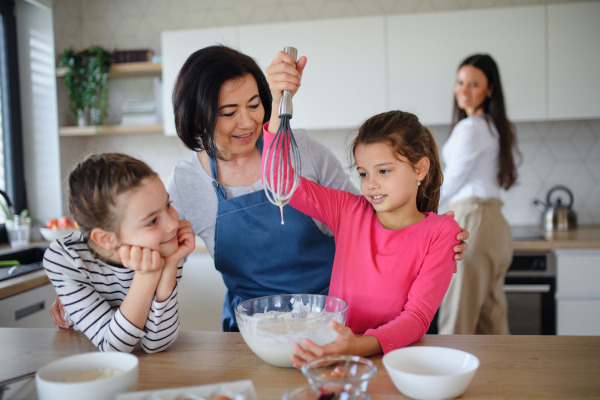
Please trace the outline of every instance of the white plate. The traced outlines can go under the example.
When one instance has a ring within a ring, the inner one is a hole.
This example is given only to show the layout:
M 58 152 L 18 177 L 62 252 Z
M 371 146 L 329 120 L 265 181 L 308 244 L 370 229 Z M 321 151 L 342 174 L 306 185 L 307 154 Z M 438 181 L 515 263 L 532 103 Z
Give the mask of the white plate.
M 239 380 L 241 381 L 225 382 L 207 385 L 195 386 L 167 389 L 131 392 L 117 395 L 116 400 L 174 400 L 182 398 L 184 396 L 194 400 L 204 399 L 210 400 L 218 396 L 226 396 L 234 400 L 257 400 L 257 396 L 253 384 L 251 380 Z

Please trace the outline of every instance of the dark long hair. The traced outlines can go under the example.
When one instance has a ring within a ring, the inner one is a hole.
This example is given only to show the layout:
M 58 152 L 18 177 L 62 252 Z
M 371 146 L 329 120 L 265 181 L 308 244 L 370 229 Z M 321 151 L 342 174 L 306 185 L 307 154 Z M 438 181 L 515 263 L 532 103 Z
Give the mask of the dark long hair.
M 373 116 L 363 123 L 350 147 L 353 156 L 358 145 L 365 144 L 384 143 L 392 149 L 394 154 L 406 157 L 414 168 L 423 157 L 427 157 L 430 162 L 429 170 L 418 189 L 416 202 L 418 211 L 423 212 L 437 211 L 440 197 L 440 188 L 443 182 L 443 177 L 436 144 L 431 132 L 419 122 L 418 117 L 411 113 L 399 111 L 390 111 Z
M 178 135 L 186 147 L 196 152 L 203 150 L 212 158 L 224 159 L 219 153 L 214 141 L 214 131 L 218 120 L 219 99 L 220 89 L 225 82 L 251 75 L 256 81 L 260 98 L 265 112 L 263 124 L 270 119 L 272 98 L 266 78 L 254 59 L 238 51 L 222 45 L 217 45 L 204 48 L 195 52 L 188 58 L 179 72 L 176 81 L 172 97 L 176 130 Z
M 498 182 L 501 187 L 508 189 L 517 181 L 517 169 L 514 157 L 515 152 L 520 155 L 517 145 L 515 128 L 513 124 L 507 119 L 503 92 L 500 77 L 499 70 L 496 63 L 491 56 L 484 54 L 475 54 L 465 59 L 460 65 L 458 69 L 464 66 L 469 65 L 477 68 L 483 72 L 486 76 L 488 81 L 488 86 L 491 92 L 491 96 L 486 97 L 484 101 L 479 107 L 483 109 L 488 124 L 492 121 L 499 135 L 499 165 L 497 177 Z M 454 96 L 454 106 L 452 123 L 450 129 L 451 132 L 456 124 L 463 119 L 467 117 L 465 110 L 459 108 L 456 98 Z

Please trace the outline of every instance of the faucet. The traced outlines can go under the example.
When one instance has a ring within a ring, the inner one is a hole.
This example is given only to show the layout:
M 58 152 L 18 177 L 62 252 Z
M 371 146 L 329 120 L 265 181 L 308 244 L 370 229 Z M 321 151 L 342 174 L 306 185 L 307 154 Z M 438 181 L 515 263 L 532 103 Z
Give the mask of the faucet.
M 0 195 L 2 195 L 4 197 L 9 214 L 14 215 L 14 208 L 10 199 L 6 192 L 0 190 Z

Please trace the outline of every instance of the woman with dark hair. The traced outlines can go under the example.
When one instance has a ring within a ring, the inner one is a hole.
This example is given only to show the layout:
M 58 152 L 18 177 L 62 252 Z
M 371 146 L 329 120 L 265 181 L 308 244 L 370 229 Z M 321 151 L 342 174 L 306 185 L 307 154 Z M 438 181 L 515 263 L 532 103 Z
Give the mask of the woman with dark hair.
M 223 331 L 237 331 L 234 309 L 240 302 L 256 297 L 286 293 L 328 294 L 336 243 L 331 232 L 325 225 L 290 207 L 283 207 L 285 225 L 281 224 L 280 211 L 267 200 L 261 181 L 262 126 L 271 118 L 272 99 L 266 77 L 252 58 L 225 46 L 211 46 L 192 53 L 178 74 L 173 96 L 176 129 L 184 145 L 195 152 L 188 159 L 177 164 L 166 187 L 174 206 L 181 218 L 191 222 L 194 233 L 203 239 L 216 267 L 222 274 L 227 291 L 223 307 Z M 331 152 L 309 136 L 305 130 L 295 128 L 294 133 L 301 154 L 303 176 L 324 186 L 358 193 Z M 307 59 L 302 56 L 296 63 L 297 69 L 290 66 L 292 78 L 299 81 Z M 458 251 L 464 251 L 466 244 L 457 246 Z M 458 240 L 469 237 L 465 232 Z
M 505 275 L 512 261 L 513 244 L 510 229 L 501 212 L 500 193 L 502 189 L 509 189 L 515 182 L 518 175 L 513 154 L 518 153 L 514 128 L 506 116 L 504 100 L 498 67 L 489 55 L 477 54 L 467 58 L 460 64 L 455 85 L 454 112 L 450 136 L 442 150 L 442 156 L 445 163 L 444 180 L 441 190 L 441 202 L 448 202 L 456 214 L 456 221 L 471 233 L 469 252 L 458 264 L 458 271 L 453 278 L 440 309 L 439 320 L 439 334 L 509 334 L 506 296 L 503 288 Z

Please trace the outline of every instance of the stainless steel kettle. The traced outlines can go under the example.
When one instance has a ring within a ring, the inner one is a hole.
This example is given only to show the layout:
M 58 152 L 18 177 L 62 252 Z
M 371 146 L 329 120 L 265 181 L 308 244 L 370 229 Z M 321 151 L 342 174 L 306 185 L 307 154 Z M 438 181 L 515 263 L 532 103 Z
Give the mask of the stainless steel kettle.
M 543 213 L 542 218 L 542 225 L 545 230 L 549 231 L 553 230 L 564 231 L 577 228 L 577 216 L 575 212 L 572 208 L 574 198 L 572 193 L 566 186 L 559 185 L 550 189 L 547 195 L 547 205 L 536 199 L 534 202 L 535 206 Z M 551 204 L 551 195 L 558 190 L 566 192 L 569 196 L 570 200 L 568 205 L 563 205 L 560 196 L 557 200 L 555 204 Z

